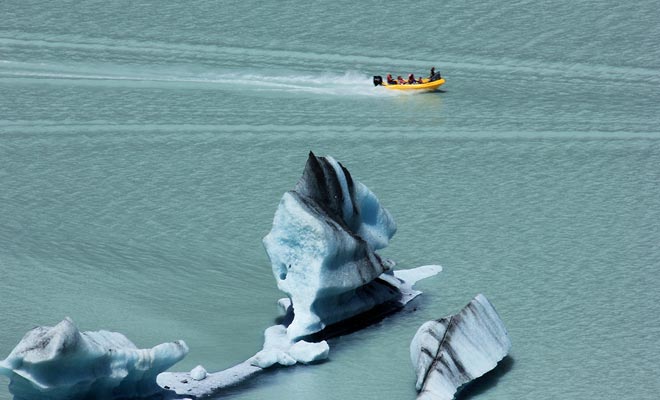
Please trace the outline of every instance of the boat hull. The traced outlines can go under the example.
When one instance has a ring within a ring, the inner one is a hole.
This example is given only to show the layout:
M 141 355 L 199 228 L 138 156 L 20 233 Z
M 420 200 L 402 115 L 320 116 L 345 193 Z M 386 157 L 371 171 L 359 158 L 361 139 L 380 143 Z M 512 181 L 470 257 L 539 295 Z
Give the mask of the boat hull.
M 440 79 L 432 82 L 426 82 L 419 84 L 403 84 L 405 85 L 391 84 L 383 83 L 382 86 L 390 90 L 411 91 L 415 92 L 434 91 L 438 89 L 442 85 L 445 83 L 445 78 Z

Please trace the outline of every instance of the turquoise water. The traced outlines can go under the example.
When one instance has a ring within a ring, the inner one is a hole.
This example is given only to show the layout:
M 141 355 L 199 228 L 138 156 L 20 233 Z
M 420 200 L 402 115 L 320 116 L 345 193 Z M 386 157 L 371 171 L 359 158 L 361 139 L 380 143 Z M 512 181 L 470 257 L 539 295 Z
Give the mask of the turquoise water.
M 442 274 L 419 284 L 425 295 L 410 309 L 366 330 L 332 341 L 329 363 L 278 370 L 222 397 L 236 399 L 414 399 L 414 378 L 408 355 L 409 343 L 421 322 L 456 312 L 480 291 L 493 301 L 510 331 L 513 347 L 510 360 L 500 371 L 464 395 L 471 399 L 553 398 L 655 399 L 659 391 L 660 273 L 660 15 L 653 0 L 622 4 L 613 1 L 421 2 L 411 5 L 375 2 L 153 2 L 0 2 L 0 302 L 0 359 L 5 357 L 28 329 L 72 317 L 82 330 L 120 330 L 141 347 L 183 338 L 192 351 L 175 369 L 188 370 L 200 363 L 210 370 L 224 369 L 253 355 L 263 345 L 262 331 L 273 323 L 279 293 L 261 243 L 282 193 L 293 187 L 301 173 L 309 150 L 332 155 L 375 192 L 397 221 L 399 230 L 383 254 L 396 260 L 402 269 L 435 262 L 444 266 Z M 442 93 L 414 95 L 386 93 L 371 86 L 373 74 L 425 74 L 434 65 L 448 80 Z M 9 398 L 6 379 L 1 378 L 0 398 Z

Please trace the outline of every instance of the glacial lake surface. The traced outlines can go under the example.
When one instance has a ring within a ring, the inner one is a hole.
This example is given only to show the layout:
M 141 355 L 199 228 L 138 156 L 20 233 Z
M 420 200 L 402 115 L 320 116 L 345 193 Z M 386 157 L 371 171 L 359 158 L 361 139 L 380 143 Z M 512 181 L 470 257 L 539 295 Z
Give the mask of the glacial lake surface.
M 69 315 L 82 330 L 119 330 L 141 348 L 183 338 L 191 353 L 172 370 L 187 371 L 201 363 L 209 372 L 227 368 L 252 356 L 263 344 L 263 330 L 274 323 L 280 296 L 261 239 L 269 231 L 278 201 L 299 179 L 309 151 L 335 157 L 376 194 L 398 223 L 398 232 L 381 254 L 396 261 L 399 269 L 439 263 L 445 271 L 418 284 L 424 294 L 407 309 L 367 329 L 331 341 L 330 359 L 323 364 L 275 370 L 217 398 L 273 400 L 415 399 L 414 378 L 407 347 L 422 322 L 457 312 L 479 292 L 489 296 L 508 328 L 513 346 L 506 363 L 462 394 L 462 399 L 656 399 L 660 390 L 660 19 L 657 1 L 419 1 L 413 3 L 366 1 L 257 2 L 253 1 L 133 2 L 2 0 L 0 10 L 0 359 L 5 358 L 28 330 L 37 325 L 53 325 Z M 448 79 L 443 92 L 409 95 L 372 87 L 371 75 L 427 75 L 432 65 Z M 0 399 L 10 399 L 6 378 L 0 378 Z

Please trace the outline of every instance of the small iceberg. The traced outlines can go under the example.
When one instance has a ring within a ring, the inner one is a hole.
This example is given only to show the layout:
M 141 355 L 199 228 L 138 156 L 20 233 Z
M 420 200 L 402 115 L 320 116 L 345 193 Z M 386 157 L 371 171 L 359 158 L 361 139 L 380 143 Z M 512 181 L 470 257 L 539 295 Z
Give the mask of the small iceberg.
M 419 393 L 417 400 L 451 400 L 462 386 L 491 370 L 508 354 L 511 344 L 506 328 L 490 301 L 484 295 L 479 294 L 457 314 L 433 321 L 426 322 L 419 328 L 410 345 L 411 360 L 417 377 L 416 388 Z
M 149 349 L 139 349 L 121 333 L 106 331 L 80 332 L 71 319 L 67 317 L 54 327 L 43 326 L 34 328 L 27 333 L 6 359 L 0 362 L 0 373 L 10 378 L 9 391 L 18 399 L 37 399 L 46 398 L 50 400 L 131 398 L 148 396 L 163 391 L 156 383 L 156 376 L 186 356 L 188 348 L 183 340 L 161 344 Z

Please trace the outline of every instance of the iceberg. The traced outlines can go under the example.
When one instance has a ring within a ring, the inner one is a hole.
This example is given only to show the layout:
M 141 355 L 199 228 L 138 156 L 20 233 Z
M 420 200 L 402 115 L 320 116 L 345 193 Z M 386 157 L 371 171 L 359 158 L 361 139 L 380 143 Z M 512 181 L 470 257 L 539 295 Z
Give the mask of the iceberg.
M 271 231 L 264 237 L 263 241 L 279 289 L 287 294 L 293 305 L 294 317 L 287 331 L 290 338 L 297 339 L 319 332 L 327 326 L 357 315 L 373 308 L 377 305 L 396 298 L 400 293 L 385 280 L 375 280 L 383 274 L 390 271 L 395 263 L 381 257 L 374 251 L 386 247 L 396 230 L 396 225 L 391 215 L 380 203 L 378 199 L 364 184 L 353 180 L 349 171 L 332 157 L 318 157 L 310 152 L 303 174 L 294 189 L 284 194 L 276 210 Z
M 484 295 L 479 294 L 457 314 L 433 321 L 426 322 L 419 328 L 410 345 L 411 360 L 417 377 L 416 388 L 419 393 L 417 400 L 451 400 L 461 387 L 496 367 L 497 363 L 507 355 L 511 347 L 509 336 L 503 323 L 490 301 Z
M 139 349 L 122 334 L 108 331 L 80 332 L 71 319 L 67 317 L 54 327 L 43 326 L 34 328 L 27 333 L 6 359 L 0 362 L 0 373 L 10 378 L 9 388 L 16 400 L 23 399 L 108 399 L 149 396 L 163 391 L 156 383 L 156 376 L 186 356 L 188 352 L 188 346 L 182 340 L 158 345 L 150 349 Z
M 365 185 L 353 179 L 347 169 L 331 157 L 317 157 L 310 152 L 303 174 L 294 189 L 284 194 L 275 213 L 272 229 L 263 240 L 277 284 L 288 297 L 277 302 L 283 317 L 278 324 L 266 329 L 263 348 L 248 360 L 222 371 L 210 373 L 200 365 L 187 372 L 163 372 L 186 355 L 189 350 L 183 341 L 162 344 L 150 349 L 139 349 L 122 334 L 111 332 L 79 332 L 69 317 L 54 327 L 40 327 L 28 332 L 20 343 L 0 365 L 0 373 L 10 377 L 10 389 L 17 399 L 108 399 L 147 396 L 166 390 L 181 396 L 203 397 L 213 395 L 247 380 L 276 365 L 314 364 L 328 359 L 330 348 L 326 339 L 360 329 L 400 309 L 420 294 L 413 286 L 417 281 L 437 274 L 443 269 L 436 264 L 405 270 L 393 270 L 395 263 L 378 255 L 375 251 L 386 247 L 396 231 L 396 225 L 391 215 Z
M 428 265 L 407 270 L 393 270 L 394 262 L 381 257 L 374 251 L 384 248 L 396 231 L 396 225 L 391 215 L 365 185 L 352 179 L 350 172 L 332 157 L 318 157 L 310 152 L 303 174 L 294 189 L 284 194 L 276 210 L 271 231 L 264 237 L 263 241 L 278 287 L 289 296 L 278 301 L 278 308 L 284 316 L 283 323 L 266 329 L 263 349 L 246 361 L 222 371 L 207 374 L 203 380 L 195 380 L 189 372 L 166 372 L 158 376 L 158 384 L 179 394 L 201 397 L 216 394 L 229 387 L 236 386 L 275 365 L 287 366 L 320 362 L 328 358 L 330 347 L 325 339 L 353 331 L 402 308 L 421 293 L 412 287 L 417 281 L 437 274 L 443 269 L 437 265 Z

